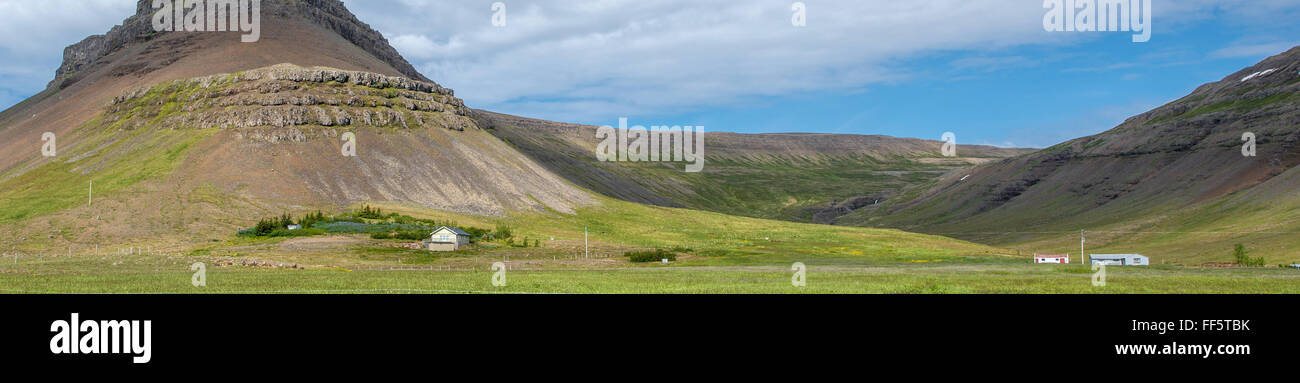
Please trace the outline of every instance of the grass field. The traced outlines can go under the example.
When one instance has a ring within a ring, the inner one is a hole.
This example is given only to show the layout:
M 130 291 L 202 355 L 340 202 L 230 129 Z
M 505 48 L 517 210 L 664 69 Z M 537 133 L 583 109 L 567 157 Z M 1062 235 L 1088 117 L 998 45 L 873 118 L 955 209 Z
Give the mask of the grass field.
M 542 213 L 518 216 L 504 221 L 515 227 L 517 237 L 541 239 L 542 247 L 517 248 L 491 242 L 451 254 L 385 247 L 396 242 L 372 240 L 363 234 L 305 238 L 239 238 L 182 249 L 148 249 L 156 253 L 125 255 L 117 248 L 97 254 L 32 254 L 0 259 L 0 292 L 9 293 L 669 293 L 753 293 L 776 294 L 829 293 L 940 294 L 993 293 L 999 294 L 1048 293 L 1089 294 L 1126 293 L 1300 293 L 1300 271 L 1279 268 L 1221 269 L 1160 265 L 1144 268 L 1109 267 L 1106 287 L 1093 287 L 1093 270 L 1082 265 L 1031 265 L 1027 256 L 1010 255 L 1007 250 L 939 237 L 897 231 L 785 223 L 689 210 L 661 208 L 606 199 L 603 206 L 590 208 L 575 216 Z M 625 251 L 671 247 L 687 248 L 674 264 L 631 264 L 621 256 Z M 466 225 L 489 227 L 495 223 L 468 216 L 441 213 L 427 218 L 455 220 Z M 806 263 L 806 287 L 796 287 L 791 284 L 794 262 Z M 192 287 L 193 263 L 205 264 L 207 287 Z M 494 287 L 492 264 L 507 263 L 506 286 Z M 582 228 L 588 228 L 591 254 L 583 254 Z M 389 205 L 384 211 L 414 212 Z
M 958 294 L 977 293 L 1014 294 L 1063 293 L 1069 294 L 1160 293 L 1300 293 L 1300 272 L 1282 269 L 1198 269 L 1163 266 L 1144 268 L 1109 268 L 1106 287 L 1092 287 L 1092 271 L 1082 266 L 1040 266 L 1004 263 L 942 264 L 843 265 L 822 263 L 808 265 L 805 287 L 793 287 L 789 266 L 701 266 L 689 261 L 676 265 L 571 268 L 560 265 L 513 269 L 506 272 L 506 286 L 496 287 L 491 283 L 494 273 L 485 262 L 469 266 L 450 258 L 446 264 L 460 269 L 448 270 L 436 263 L 423 266 L 423 270 L 266 269 L 251 267 L 211 267 L 206 274 L 207 287 L 193 287 L 190 263 L 204 259 L 135 256 L 100 259 L 48 259 L 23 261 L 0 268 L 0 289 L 5 293 L 146 293 L 150 294 L 273 293 L 749 293 L 778 294 L 833 293 L 900 294 Z

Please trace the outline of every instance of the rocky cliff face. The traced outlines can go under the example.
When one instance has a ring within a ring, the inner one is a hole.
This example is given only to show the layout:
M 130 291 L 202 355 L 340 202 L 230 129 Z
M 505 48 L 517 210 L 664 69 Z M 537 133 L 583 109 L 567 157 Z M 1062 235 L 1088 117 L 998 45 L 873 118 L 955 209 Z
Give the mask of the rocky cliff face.
M 152 87 L 139 88 L 114 99 L 105 118 L 122 128 L 131 129 L 159 123 L 174 128 L 237 128 L 266 126 L 279 128 L 310 125 L 331 127 L 362 126 L 390 127 L 403 129 L 435 127 L 461 131 L 474 126 L 469 109 L 447 89 L 436 84 L 364 72 L 301 68 L 290 65 L 278 65 L 273 67 L 226 75 L 216 75 L 177 81 Z M 184 97 L 162 97 L 180 92 Z
M 460 131 L 476 127 L 469 108 L 448 89 L 432 83 L 366 72 L 340 70 L 329 68 L 305 68 L 286 64 L 229 74 L 219 74 L 173 81 L 129 90 L 112 100 L 101 117 L 102 122 L 124 130 L 161 126 L 171 129 L 186 129 L 314 126 L 337 127 L 380 127 L 405 129 L 438 128 Z
M 276 26 L 275 18 L 299 18 L 332 31 L 393 67 L 405 76 L 418 81 L 433 82 L 421 74 L 395 50 L 381 34 L 359 20 L 338 0 L 262 0 L 262 28 L 272 28 Z M 65 88 L 80 79 L 77 75 L 102 58 L 131 44 L 152 40 L 163 34 L 184 32 L 155 32 L 152 25 L 152 18 L 155 11 L 152 7 L 152 0 L 139 0 L 136 14 L 124 20 L 122 24 L 111 29 L 108 33 L 89 37 L 80 42 L 65 48 L 63 64 L 56 70 L 55 78 L 48 86 L 52 88 Z

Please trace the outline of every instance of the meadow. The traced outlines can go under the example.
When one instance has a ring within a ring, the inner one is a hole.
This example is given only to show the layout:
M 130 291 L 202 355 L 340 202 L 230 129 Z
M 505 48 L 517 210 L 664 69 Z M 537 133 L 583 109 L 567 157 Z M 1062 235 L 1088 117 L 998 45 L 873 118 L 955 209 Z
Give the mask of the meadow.
M 1283 269 L 1203 269 L 1163 266 L 1144 268 L 1109 267 L 1105 287 L 1093 287 L 1091 270 L 1079 265 L 1056 265 L 1042 266 L 1004 263 L 855 265 L 809 264 L 803 287 L 792 286 L 789 265 L 756 266 L 748 264 L 732 266 L 703 266 L 690 262 L 672 265 L 601 267 L 555 265 L 541 266 L 522 264 L 505 272 L 506 286 L 493 286 L 494 272 L 486 262 L 471 264 L 452 262 L 399 269 L 352 270 L 337 268 L 318 268 L 303 270 L 208 266 L 204 288 L 192 286 L 191 262 L 199 259 L 137 256 L 123 258 L 30 260 L 4 266 L 0 276 L 0 289 L 3 293 L 72 294 L 126 293 L 136 294 L 323 293 L 361 294 L 382 293 L 451 293 L 455 294 L 558 293 L 570 294 L 642 293 L 879 294 L 1149 294 L 1300 293 L 1300 272 Z
M 1204 268 L 1169 265 L 1108 268 L 1105 287 L 1093 287 L 1093 270 L 1083 265 L 1032 265 L 1027 254 L 946 238 L 898 231 L 790 223 L 602 200 L 602 206 L 589 208 L 575 216 L 551 213 L 532 213 L 493 223 L 478 217 L 433 212 L 422 217 L 485 227 L 509 221 L 518 238 L 536 239 L 542 246 L 521 248 L 489 240 L 455 253 L 436 253 L 394 247 L 402 241 L 376 240 L 364 234 L 329 235 L 309 238 L 252 238 L 233 236 L 224 242 L 203 244 L 183 249 L 107 250 L 99 254 L 28 254 L 0 259 L 0 293 L 75 293 L 214 294 L 241 293 L 483 293 L 602 293 L 917 294 L 1033 294 L 1300 293 L 1300 271 L 1280 268 Z M 670 249 L 680 255 L 675 263 L 629 263 L 623 253 L 651 249 Z M 805 287 L 793 286 L 793 263 L 806 264 Z M 507 265 L 505 286 L 493 286 L 494 262 Z M 194 263 L 203 263 L 206 287 L 193 287 Z M 383 210 L 419 215 L 419 210 L 392 205 Z

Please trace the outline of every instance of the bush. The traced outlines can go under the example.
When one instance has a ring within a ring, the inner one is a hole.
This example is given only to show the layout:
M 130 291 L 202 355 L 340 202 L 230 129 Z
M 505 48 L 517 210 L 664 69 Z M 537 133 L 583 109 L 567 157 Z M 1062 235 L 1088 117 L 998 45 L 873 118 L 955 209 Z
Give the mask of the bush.
M 357 213 L 356 216 L 361 218 L 370 219 L 384 219 L 389 217 L 382 215 L 382 209 L 376 208 L 372 208 L 368 205 L 364 205 L 362 210 Z
M 307 237 L 326 234 L 323 230 L 317 229 L 302 229 L 298 230 L 276 229 L 268 234 L 267 237 Z
M 277 229 L 277 222 L 272 219 L 264 219 L 259 221 L 253 230 L 253 234 L 257 236 L 268 236 L 272 232 Z
M 279 218 L 280 219 L 276 222 L 277 228 L 287 228 L 295 223 L 290 214 L 286 213 Z
M 676 253 L 660 249 L 649 251 L 626 252 L 623 256 L 628 257 L 631 262 L 638 263 L 660 262 L 664 259 L 668 259 L 670 261 L 676 261 Z
M 1236 244 L 1234 250 L 1234 256 L 1238 264 L 1243 267 L 1263 267 L 1265 263 L 1264 257 L 1249 257 L 1247 249 L 1245 248 L 1243 244 Z
M 472 227 L 465 227 L 461 229 L 472 236 L 472 238 L 481 238 L 489 234 L 491 232 L 488 230 Z
M 378 233 L 374 233 L 369 236 L 373 239 L 380 239 L 378 240 L 387 239 L 391 239 L 392 237 L 393 236 L 389 233 L 385 232 L 382 232 Z
M 427 238 L 428 236 L 426 232 L 421 230 L 415 230 L 413 231 L 409 230 L 407 231 L 400 231 L 394 234 L 393 238 L 397 239 L 406 240 L 422 240 Z
M 304 228 L 312 228 L 317 223 L 326 222 L 326 218 L 322 212 L 318 211 L 314 213 L 309 213 L 302 218 L 298 223 Z
M 502 224 L 497 224 L 495 232 L 495 237 L 502 239 L 508 239 L 513 238 L 513 233 L 509 226 Z

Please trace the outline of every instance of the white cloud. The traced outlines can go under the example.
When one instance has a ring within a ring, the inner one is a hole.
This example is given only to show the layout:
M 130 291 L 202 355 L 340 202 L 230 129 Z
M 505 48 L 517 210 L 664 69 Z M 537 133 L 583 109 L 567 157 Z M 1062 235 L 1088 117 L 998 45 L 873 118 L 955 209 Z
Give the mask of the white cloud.
M 1296 42 L 1273 42 L 1258 44 L 1240 43 L 1219 49 L 1211 53 L 1209 57 L 1216 58 L 1263 58 L 1272 56 L 1288 50 L 1300 44 Z
M 1025 44 L 1068 44 L 1098 35 L 1045 33 L 1041 26 L 1044 11 L 1040 1 L 972 0 L 831 0 L 807 1 L 807 28 L 791 27 L 791 0 L 609 0 L 577 1 L 569 0 L 503 1 L 507 6 L 508 25 L 502 29 L 491 25 L 492 1 L 388 0 L 346 0 L 355 13 L 392 38 L 394 45 L 425 75 L 456 90 L 471 106 L 538 117 L 573 121 L 639 113 L 679 113 L 716 106 L 734 106 L 756 98 L 811 92 L 858 91 L 877 83 L 901 81 L 918 74 L 900 62 L 936 52 L 974 52 L 973 56 L 950 63 L 957 69 L 995 71 L 1034 65 L 1033 61 L 1017 56 L 991 57 L 986 54 Z M 1187 0 L 1159 3 L 1156 10 L 1154 37 L 1211 17 L 1239 23 L 1299 9 L 1293 0 Z
M 503 29 L 491 25 L 491 1 L 350 0 L 350 9 L 390 37 L 393 43 L 423 74 L 455 90 L 473 106 L 546 118 L 576 120 L 650 112 L 669 113 L 722 105 L 734 105 L 758 97 L 817 91 L 856 91 L 871 84 L 908 78 L 910 70 L 891 65 L 895 60 L 924 52 L 1010 46 L 1069 38 L 1042 32 L 1042 4 L 1032 2 L 1016 4 L 1004 0 L 900 2 L 896 1 L 808 1 L 808 27 L 796 28 L 791 25 L 791 1 L 610 0 L 578 2 L 570 0 L 506 1 L 508 24 Z M 406 6 L 406 11 L 394 11 L 389 5 Z
M 63 48 L 94 34 L 102 34 L 135 12 L 136 4 L 130 0 L 0 0 L 0 78 L 7 93 L 29 95 L 41 91 L 52 78 L 62 61 Z M 0 109 L 12 104 L 8 98 L 0 98 Z

